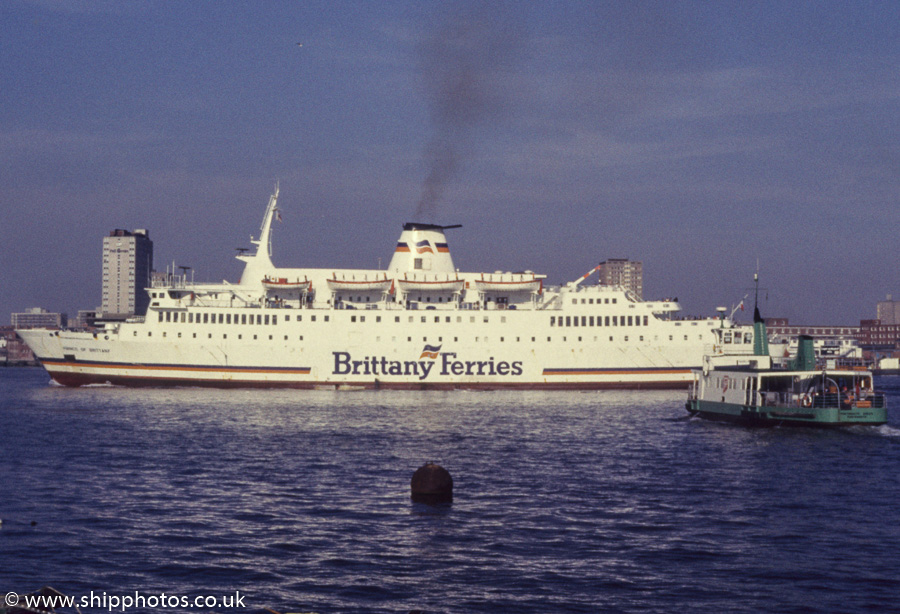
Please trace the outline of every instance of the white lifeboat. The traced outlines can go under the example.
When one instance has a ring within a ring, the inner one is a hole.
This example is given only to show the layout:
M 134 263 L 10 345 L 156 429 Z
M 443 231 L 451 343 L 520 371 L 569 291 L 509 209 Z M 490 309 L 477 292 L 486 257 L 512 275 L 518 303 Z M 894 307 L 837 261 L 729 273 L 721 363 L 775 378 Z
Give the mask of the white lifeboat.
M 542 289 L 543 280 L 538 278 L 534 274 L 508 275 L 489 275 L 486 279 L 483 273 L 480 279 L 475 280 L 475 285 L 478 292 L 521 292 L 540 293 Z
M 397 282 L 401 291 L 405 293 L 411 291 L 452 292 L 459 292 L 463 290 L 465 286 L 465 281 L 456 277 L 447 276 L 444 280 L 436 277 L 430 278 L 425 277 L 421 278 L 414 277 L 410 279 L 407 273 L 403 279 L 398 279 Z
M 386 274 L 381 277 L 369 278 L 365 276 L 359 280 L 352 276 L 350 280 L 343 277 L 339 280 L 337 274 L 333 274 L 332 278 L 326 280 L 330 290 L 334 292 L 338 291 L 381 292 L 385 292 L 389 290 L 393 281 L 387 277 Z
M 309 292 L 311 289 L 311 283 L 308 279 L 298 280 L 289 280 L 286 278 L 280 278 L 265 276 L 262 281 L 263 287 L 268 290 L 299 291 L 304 291 Z

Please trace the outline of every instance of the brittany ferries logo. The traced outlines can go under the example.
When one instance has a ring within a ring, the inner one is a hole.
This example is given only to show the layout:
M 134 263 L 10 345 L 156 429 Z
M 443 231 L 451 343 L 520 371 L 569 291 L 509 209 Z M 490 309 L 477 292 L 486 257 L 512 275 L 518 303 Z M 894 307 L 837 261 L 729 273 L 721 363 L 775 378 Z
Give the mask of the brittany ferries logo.
M 421 380 L 427 379 L 433 371 L 442 376 L 517 376 L 523 374 L 522 361 L 497 361 L 493 358 L 481 361 L 457 360 L 457 354 L 453 352 L 441 352 L 442 345 L 434 346 L 425 344 L 418 360 L 396 361 L 383 356 L 365 356 L 357 360 L 348 352 L 333 352 L 334 360 L 333 375 L 414 376 Z M 433 369 L 440 364 L 439 370 Z

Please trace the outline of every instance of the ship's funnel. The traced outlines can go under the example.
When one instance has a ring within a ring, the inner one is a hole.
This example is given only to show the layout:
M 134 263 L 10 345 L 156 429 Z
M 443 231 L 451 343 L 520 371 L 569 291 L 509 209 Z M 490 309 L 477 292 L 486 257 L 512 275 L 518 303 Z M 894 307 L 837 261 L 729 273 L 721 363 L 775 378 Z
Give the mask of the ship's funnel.
M 816 369 L 816 361 L 814 347 L 814 341 L 812 336 L 804 335 L 800 335 L 798 339 L 798 349 L 796 357 L 788 364 L 788 370 L 801 371 L 811 371 Z
M 389 273 L 399 274 L 415 272 L 426 273 L 456 273 L 444 231 L 448 229 L 461 227 L 459 225 L 443 226 L 421 223 L 408 223 L 404 226 L 388 268 Z

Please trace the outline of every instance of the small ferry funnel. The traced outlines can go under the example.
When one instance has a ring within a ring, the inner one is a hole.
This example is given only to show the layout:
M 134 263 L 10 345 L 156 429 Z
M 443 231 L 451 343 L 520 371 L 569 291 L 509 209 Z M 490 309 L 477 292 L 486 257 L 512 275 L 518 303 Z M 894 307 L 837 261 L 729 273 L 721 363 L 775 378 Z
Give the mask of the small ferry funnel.
M 406 273 L 410 272 L 455 274 L 456 270 L 454 266 L 444 231 L 448 229 L 461 227 L 460 225 L 444 226 L 421 223 L 408 223 L 404 226 L 388 268 L 391 273 Z
M 816 361 L 814 349 L 814 341 L 812 336 L 806 335 L 800 335 L 798 339 L 798 349 L 796 357 L 792 360 L 788 366 L 789 370 L 800 371 L 813 371 L 816 367 Z

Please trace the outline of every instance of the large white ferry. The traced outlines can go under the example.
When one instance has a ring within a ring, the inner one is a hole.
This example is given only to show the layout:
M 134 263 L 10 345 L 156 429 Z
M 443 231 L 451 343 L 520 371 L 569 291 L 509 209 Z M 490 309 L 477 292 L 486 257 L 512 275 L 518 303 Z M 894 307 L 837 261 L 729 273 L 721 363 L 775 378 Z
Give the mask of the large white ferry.
M 130 386 L 168 386 L 453 389 L 539 388 L 548 389 L 659 388 L 687 387 L 705 355 L 752 349 L 752 326 L 735 326 L 726 314 L 706 319 L 680 319 L 676 300 L 643 301 L 624 288 L 584 283 L 596 268 L 576 281 L 557 287 L 547 287 L 544 275 L 527 272 L 464 273 L 454 267 L 445 233 L 449 226 L 408 222 L 404 227 L 387 270 L 280 268 L 271 263 L 271 228 L 277 212 L 278 188 L 268 202 L 255 252 L 237 255 L 245 264 L 239 284 L 194 283 L 174 274 L 148 288 L 151 301 L 147 314 L 90 331 L 34 329 L 17 331 L 58 384 L 69 386 L 106 383 Z

